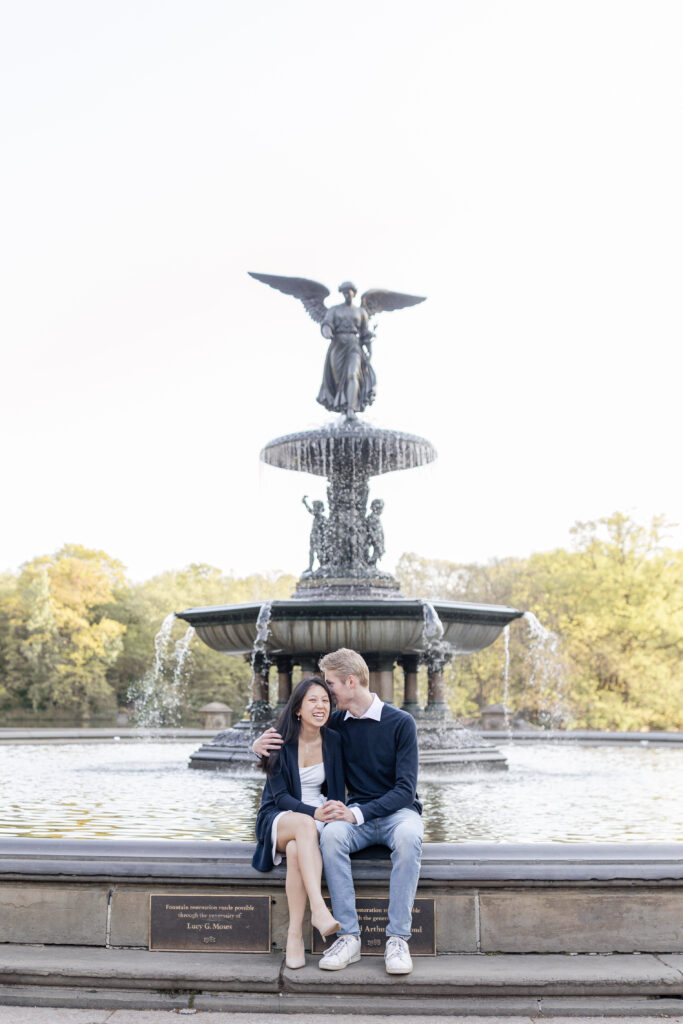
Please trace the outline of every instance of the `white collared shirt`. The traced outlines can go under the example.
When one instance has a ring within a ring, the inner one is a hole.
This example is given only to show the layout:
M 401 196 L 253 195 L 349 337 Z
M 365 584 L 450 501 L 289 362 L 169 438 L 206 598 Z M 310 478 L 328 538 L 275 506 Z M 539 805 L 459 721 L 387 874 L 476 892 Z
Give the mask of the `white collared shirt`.
M 347 710 L 343 721 L 345 721 L 350 718 L 359 720 L 366 719 L 372 719 L 377 721 L 381 721 L 381 714 L 384 703 L 379 699 L 378 695 L 373 693 L 372 695 L 373 699 L 367 710 L 360 716 L 356 716 L 351 713 L 351 711 Z
M 355 720 L 370 719 L 380 722 L 381 715 L 384 704 L 377 695 L 373 693 L 373 698 L 372 702 L 365 712 L 360 716 L 355 716 L 348 709 L 344 717 L 344 721 L 350 718 Z M 357 805 L 350 805 L 349 808 L 355 816 L 357 825 L 362 825 L 365 819 L 363 813 Z

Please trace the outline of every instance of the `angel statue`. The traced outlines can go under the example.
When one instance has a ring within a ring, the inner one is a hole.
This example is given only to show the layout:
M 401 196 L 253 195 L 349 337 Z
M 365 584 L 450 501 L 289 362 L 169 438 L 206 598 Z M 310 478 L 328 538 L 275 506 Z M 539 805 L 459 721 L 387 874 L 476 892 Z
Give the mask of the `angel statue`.
M 379 289 L 368 290 L 361 296 L 360 305 L 354 305 L 357 288 L 351 281 L 344 281 L 337 290 L 344 295 L 344 302 L 330 307 L 325 306 L 324 300 L 331 293 L 323 284 L 303 278 L 278 276 L 249 272 L 252 277 L 284 293 L 300 299 L 311 318 L 321 325 L 321 332 L 330 342 L 324 366 L 323 379 L 317 401 L 330 411 L 343 412 L 350 421 L 375 400 L 376 377 L 371 362 L 373 333 L 369 326 L 369 319 L 377 313 L 408 307 L 424 301 L 424 297 L 410 295 Z

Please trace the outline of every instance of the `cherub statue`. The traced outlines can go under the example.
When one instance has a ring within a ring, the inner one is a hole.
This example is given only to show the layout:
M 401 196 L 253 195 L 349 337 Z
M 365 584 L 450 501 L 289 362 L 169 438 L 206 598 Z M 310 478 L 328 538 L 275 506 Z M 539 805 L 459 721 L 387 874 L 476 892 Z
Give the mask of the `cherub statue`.
M 358 290 L 352 282 L 344 281 L 338 289 L 344 296 L 344 302 L 330 307 L 325 306 L 324 299 L 331 293 L 324 285 L 304 278 L 286 277 L 249 272 L 252 277 L 284 293 L 300 299 L 311 318 L 321 325 L 321 332 L 330 342 L 325 362 L 322 382 L 317 401 L 330 411 L 345 413 L 347 419 L 355 419 L 356 412 L 361 412 L 374 401 L 376 378 L 371 362 L 373 333 L 369 327 L 369 319 L 377 313 L 408 307 L 424 301 L 424 297 L 410 295 L 379 289 L 368 290 L 361 297 L 359 307 L 352 302 Z
M 369 566 L 375 567 L 385 551 L 385 544 L 383 527 L 380 519 L 384 508 L 384 500 L 375 498 L 371 503 L 371 512 L 365 519 L 366 531 L 366 561 Z
M 308 572 L 312 572 L 314 560 L 317 555 L 320 568 L 324 567 L 327 562 L 327 532 L 328 522 L 324 514 L 324 503 L 319 500 L 314 500 L 311 508 L 308 502 L 306 494 L 301 500 L 308 511 L 313 517 L 313 523 L 311 529 L 309 545 L 309 561 Z

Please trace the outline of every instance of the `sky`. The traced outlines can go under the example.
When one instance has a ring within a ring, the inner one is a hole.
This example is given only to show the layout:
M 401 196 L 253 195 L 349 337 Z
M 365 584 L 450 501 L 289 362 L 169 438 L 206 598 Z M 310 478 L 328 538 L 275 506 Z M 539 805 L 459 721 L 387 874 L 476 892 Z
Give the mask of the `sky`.
M 325 480 L 262 465 L 258 451 L 273 437 L 327 423 L 332 416 L 316 403 L 327 343 L 297 301 L 248 278 L 247 271 L 309 277 L 335 291 L 342 280 L 427 296 L 426 303 L 376 318 L 377 399 L 364 419 L 429 438 L 440 456 L 430 467 L 373 478 L 370 496 L 385 498 L 386 570 L 406 551 L 462 563 L 568 546 L 571 524 L 623 511 L 646 523 L 656 513 L 681 522 L 680 440 L 683 238 L 683 7 L 678 0 L 403 0 L 248 2 L 217 0 L 26 0 L 4 5 L 0 20 L 0 267 L 1 409 L 3 489 L 0 572 L 74 542 L 120 558 L 134 581 L 199 561 L 241 574 L 305 569 L 311 521 L 300 498 L 325 499 Z M 671 544 L 683 544 L 679 526 L 669 531 Z

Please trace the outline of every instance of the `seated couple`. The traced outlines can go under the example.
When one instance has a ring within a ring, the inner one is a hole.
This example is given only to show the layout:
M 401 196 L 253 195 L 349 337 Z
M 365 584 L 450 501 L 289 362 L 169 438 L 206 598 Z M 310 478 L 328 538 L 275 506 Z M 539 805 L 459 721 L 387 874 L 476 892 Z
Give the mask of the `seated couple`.
M 411 715 L 383 702 L 369 690 L 369 670 L 360 654 L 344 648 L 324 656 L 319 663 L 322 676 L 304 678 L 296 687 L 275 728 L 268 729 L 252 745 L 268 775 L 256 824 L 257 846 L 252 865 L 260 871 L 268 871 L 286 855 L 286 890 L 289 912 L 286 965 L 291 968 L 305 966 L 302 927 L 307 898 L 310 903 L 312 924 L 324 936 L 341 933 L 319 962 L 320 969 L 339 970 L 360 959 L 360 933 L 349 854 L 376 843 L 390 848 L 392 863 L 385 963 L 389 974 L 407 974 L 413 969 L 409 949 L 413 906 L 419 874 L 423 830 L 420 803 L 417 796 L 418 747 L 415 723 Z M 321 871 L 323 863 L 334 914 L 328 911 L 321 893 Z

